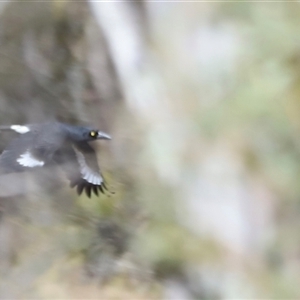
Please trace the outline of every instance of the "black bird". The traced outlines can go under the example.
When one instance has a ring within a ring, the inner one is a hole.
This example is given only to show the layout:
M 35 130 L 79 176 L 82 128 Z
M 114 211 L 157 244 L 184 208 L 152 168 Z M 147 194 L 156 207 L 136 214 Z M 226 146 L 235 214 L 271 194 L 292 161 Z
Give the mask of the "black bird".
M 110 140 L 111 138 L 108 134 L 88 127 L 75 126 L 56 122 L 38 124 L 22 125 L 0 126 L 0 130 L 13 130 L 21 135 L 12 141 L 10 145 L 6 148 L 0 156 L 0 173 L 5 174 L 17 172 L 22 172 L 27 170 L 45 167 L 49 165 L 59 165 L 64 171 L 70 182 L 71 187 L 77 187 L 77 192 L 80 195 L 84 189 L 89 198 L 92 191 L 97 195 L 99 190 L 104 194 L 104 189 L 107 189 L 102 175 L 99 168 L 95 151 L 88 143 L 100 139 Z

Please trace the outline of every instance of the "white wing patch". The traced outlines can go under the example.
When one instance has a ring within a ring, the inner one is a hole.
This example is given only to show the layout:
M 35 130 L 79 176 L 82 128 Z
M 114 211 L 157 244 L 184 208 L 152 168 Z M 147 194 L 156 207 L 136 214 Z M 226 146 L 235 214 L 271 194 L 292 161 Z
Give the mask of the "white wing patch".
M 40 167 L 44 165 L 44 161 L 41 161 L 33 157 L 31 153 L 28 151 L 18 157 L 17 161 L 19 164 L 25 167 Z
M 78 162 L 80 167 L 80 171 L 83 179 L 84 179 L 88 182 L 95 185 L 101 185 L 103 181 L 103 179 L 100 174 L 92 170 L 86 163 L 86 161 L 84 155 L 78 150 L 74 147 L 73 147 L 75 151 Z
M 10 128 L 11 129 L 17 132 L 18 133 L 22 134 L 26 133 L 30 131 L 30 128 L 26 126 L 16 125 L 11 125 Z

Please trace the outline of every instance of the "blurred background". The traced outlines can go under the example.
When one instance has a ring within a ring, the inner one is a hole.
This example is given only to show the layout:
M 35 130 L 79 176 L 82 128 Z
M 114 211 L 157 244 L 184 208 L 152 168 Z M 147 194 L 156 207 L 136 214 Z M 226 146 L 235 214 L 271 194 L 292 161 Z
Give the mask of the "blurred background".
M 0 3 L 0 125 L 22 124 L 56 120 L 76 124 L 91 124 L 112 135 L 112 142 L 97 142 L 98 161 L 114 195 L 88 198 L 84 195 L 78 197 L 62 176 L 58 185 L 41 178 L 35 180 L 35 188 L 25 195 L 1 199 L 0 244 L 0 299 L 296 299 L 300 297 L 300 37 L 300 6 L 298 2 L 267 3 L 209 2 L 195 3 L 163 1 L 107 2 L 53 0 L 45 2 L 7 1 Z M 1 132 L 0 145 L 2 150 L 15 135 Z

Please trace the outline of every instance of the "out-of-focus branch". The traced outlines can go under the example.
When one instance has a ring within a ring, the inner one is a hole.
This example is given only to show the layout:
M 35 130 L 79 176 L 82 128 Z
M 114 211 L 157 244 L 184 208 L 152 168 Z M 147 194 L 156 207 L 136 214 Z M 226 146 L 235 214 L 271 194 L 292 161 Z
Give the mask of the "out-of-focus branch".
M 7 5 L 10 1 L 11 0 L 7 0 L 5 1 L 1 1 L 0 4 L 0 13 L 1 15 L 3 11 Z
M 136 21 L 136 17 L 131 8 L 131 3 L 122 2 L 122 3 L 109 2 L 101 3 L 93 1 L 89 1 L 90 5 L 98 23 L 102 29 L 107 40 L 116 68 L 123 83 L 128 85 L 132 79 L 132 76 L 139 72 L 139 68 L 142 58 L 144 55 L 144 43 L 139 29 L 139 25 Z
M 89 1 L 90 6 L 100 27 L 104 33 L 116 69 L 125 95 L 126 102 L 135 114 L 137 118 L 143 124 L 151 124 L 144 136 L 147 144 L 147 148 L 151 153 L 153 159 L 150 163 L 152 168 L 154 166 L 162 178 L 169 182 L 173 183 L 177 180 L 176 175 L 179 172 L 173 170 L 176 168 L 178 156 L 176 152 L 176 145 L 170 147 L 170 137 L 174 135 L 178 135 L 170 108 L 169 98 L 162 83 L 162 79 L 147 49 L 146 41 L 142 22 L 137 22 L 138 18 L 134 9 L 133 3 L 125 2 L 119 3 L 109 2 L 104 3 Z M 160 146 L 158 150 L 156 144 L 152 144 L 154 133 L 157 137 L 158 132 Z M 168 157 L 167 161 L 164 157 Z

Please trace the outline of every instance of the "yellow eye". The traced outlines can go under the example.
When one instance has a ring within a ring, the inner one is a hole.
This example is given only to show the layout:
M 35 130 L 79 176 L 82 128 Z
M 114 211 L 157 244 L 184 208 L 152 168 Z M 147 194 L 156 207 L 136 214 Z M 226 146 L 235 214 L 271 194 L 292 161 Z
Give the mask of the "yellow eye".
M 94 131 L 91 131 L 90 134 L 91 137 L 94 137 L 98 134 Z

